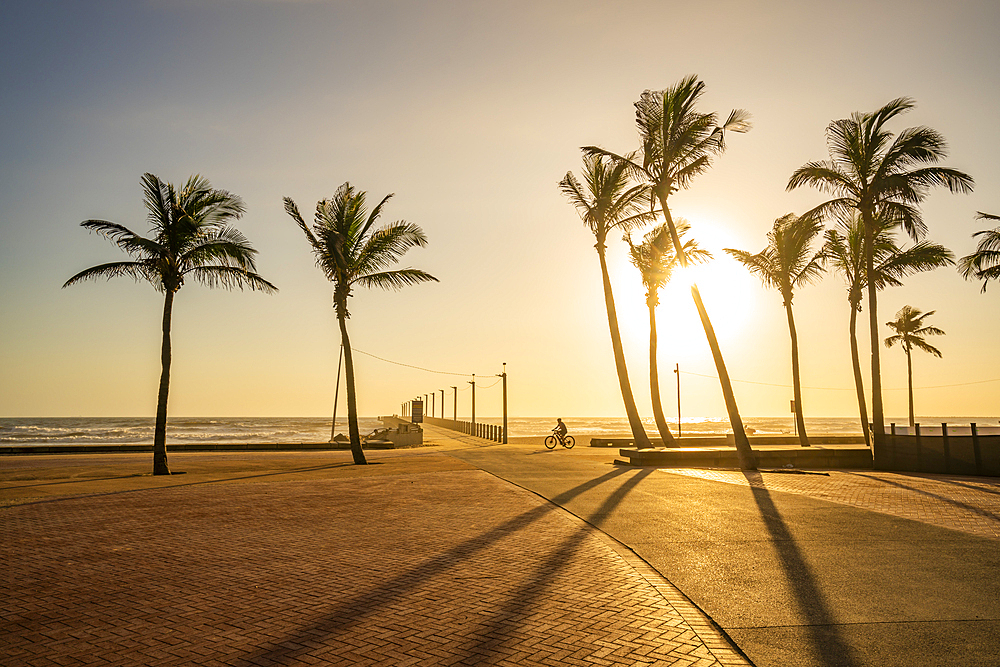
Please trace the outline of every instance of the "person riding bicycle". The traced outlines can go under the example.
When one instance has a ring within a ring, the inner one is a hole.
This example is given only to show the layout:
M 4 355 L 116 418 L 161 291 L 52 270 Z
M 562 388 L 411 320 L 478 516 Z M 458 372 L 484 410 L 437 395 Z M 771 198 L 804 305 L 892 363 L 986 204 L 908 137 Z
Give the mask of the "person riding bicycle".
M 561 418 L 557 418 L 557 424 L 553 431 L 561 441 L 565 439 L 565 437 L 568 432 L 568 428 L 563 422 Z

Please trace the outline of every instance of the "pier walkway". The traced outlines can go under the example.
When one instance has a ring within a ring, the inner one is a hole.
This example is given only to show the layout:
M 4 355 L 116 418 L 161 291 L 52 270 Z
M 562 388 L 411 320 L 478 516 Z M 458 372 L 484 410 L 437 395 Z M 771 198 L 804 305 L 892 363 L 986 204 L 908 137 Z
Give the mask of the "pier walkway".
M 299 664 L 424 665 L 795 665 L 995 665 L 1000 648 L 1000 479 L 839 471 L 821 475 L 631 468 L 611 465 L 615 453 L 585 447 L 549 451 L 531 442 L 502 445 L 428 426 L 425 437 L 436 446 L 413 450 L 369 452 L 370 466 L 354 467 L 345 451 L 176 453 L 170 467 L 187 474 L 153 478 L 148 453 L 0 457 L 0 564 L 0 635 L 6 665 L 286 665 Z

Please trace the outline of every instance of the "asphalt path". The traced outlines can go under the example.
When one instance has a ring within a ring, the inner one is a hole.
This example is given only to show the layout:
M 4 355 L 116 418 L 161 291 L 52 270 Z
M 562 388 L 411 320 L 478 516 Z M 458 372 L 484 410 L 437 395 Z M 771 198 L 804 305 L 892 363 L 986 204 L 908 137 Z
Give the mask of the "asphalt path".
M 706 612 L 759 667 L 884 665 L 905 667 L 1000 666 L 1000 552 L 997 540 L 802 495 L 683 476 L 651 468 L 613 466 L 611 452 L 601 456 L 585 451 L 548 450 L 523 446 L 491 446 L 452 451 L 448 454 L 547 498 L 630 547 Z

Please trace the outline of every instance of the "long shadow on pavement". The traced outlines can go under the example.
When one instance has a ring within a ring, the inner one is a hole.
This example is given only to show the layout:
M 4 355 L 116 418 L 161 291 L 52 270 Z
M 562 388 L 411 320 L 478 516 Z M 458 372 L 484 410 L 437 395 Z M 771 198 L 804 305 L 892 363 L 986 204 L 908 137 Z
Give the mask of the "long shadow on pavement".
M 1000 517 L 996 514 L 975 506 L 964 503 L 960 501 L 927 491 L 915 486 L 904 484 L 862 473 L 852 473 L 858 476 L 873 480 L 884 484 L 909 490 L 919 494 L 925 495 L 962 509 L 966 510 L 992 520 L 996 521 L 1000 521 Z
M 821 664 L 831 667 L 849 667 L 862 664 L 855 652 L 843 639 L 837 631 L 837 624 L 813 573 L 802 552 L 764 484 L 762 475 L 758 472 L 744 472 L 765 525 L 770 534 L 771 540 L 792 591 L 794 600 L 804 620 L 804 626 L 815 649 L 814 654 Z
M 582 527 L 566 538 L 535 572 L 534 576 L 509 597 L 477 634 L 478 642 L 469 649 L 475 655 L 490 656 L 503 641 L 505 633 L 518 628 L 530 615 L 561 568 L 579 547 L 590 533 L 589 529 Z M 591 517 L 590 523 L 594 524 L 594 519 L 605 515 L 617 506 L 639 482 L 652 473 L 654 469 L 644 469 L 628 479 L 608 497 Z M 594 486 L 591 481 L 560 495 L 566 500 Z M 599 479 L 607 482 L 608 474 Z
M 548 513 L 560 509 L 557 504 L 547 503 L 529 510 L 480 535 L 475 536 L 378 586 L 375 590 L 366 591 L 340 603 L 316 622 L 302 627 L 293 635 L 277 640 L 242 659 L 237 665 L 286 664 L 311 650 L 308 645 L 325 636 L 340 634 L 366 617 L 404 597 L 427 579 L 441 574 L 463 560 L 516 531 L 523 530 Z M 558 567 L 560 562 L 577 548 L 587 532 L 584 528 L 571 537 L 550 557 L 534 582 L 523 587 L 502 612 L 495 615 L 490 625 L 500 629 L 507 624 L 511 613 L 520 615 L 513 607 L 522 608 L 528 604 L 527 599 L 537 597 L 534 590 L 544 586 Z M 629 471 L 618 468 L 560 494 L 559 499 L 563 502 Z M 496 644 L 487 631 L 481 635 L 482 651 Z M 625 496 L 622 492 L 612 495 L 615 503 Z

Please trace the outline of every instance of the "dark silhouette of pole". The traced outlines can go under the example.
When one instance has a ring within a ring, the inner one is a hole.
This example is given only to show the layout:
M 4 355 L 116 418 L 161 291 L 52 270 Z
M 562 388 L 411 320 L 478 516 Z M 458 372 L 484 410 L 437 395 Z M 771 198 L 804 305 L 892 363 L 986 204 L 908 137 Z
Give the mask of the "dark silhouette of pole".
M 503 430 L 502 435 L 502 444 L 508 444 L 508 436 L 507 432 L 508 426 L 507 397 L 507 384 L 506 363 L 503 363 L 503 371 L 500 375 L 503 381 L 503 421 L 502 426 Z
M 475 416 L 475 374 L 471 374 L 473 379 L 470 383 L 472 386 L 472 399 L 471 422 L 473 430 L 473 434 L 475 434 L 475 423 L 476 425 Z
M 442 408 L 441 419 L 445 419 L 445 391 L 446 390 L 442 389 L 438 391 L 440 391 L 442 395 Z
M 457 423 L 457 394 L 458 386 L 452 386 L 454 403 L 453 406 L 453 418 Z
M 331 430 L 331 438 L 330 442 L 333 442 L 336 434 L 336 422 L 337 406 L 339 394 L 339 390 L 341 370 L 341 366 L 343 358 L 343 345 L 341 342 L 338 364 L 337 379 L 335 389 L 335 398 L 333 408 L 333 416 Z
M 681 390 L 680 386 L 679 363 L 676 363 L 674 371 L 676 375 L 677 391 L 677 399 L 678 421 L 678 438 L 682 437 L 681 436 Z
M 435 393 L 432 391 L 430 394 L 431 403 L 431 407 L 430 416 L 433 418 L 435 415 Z

